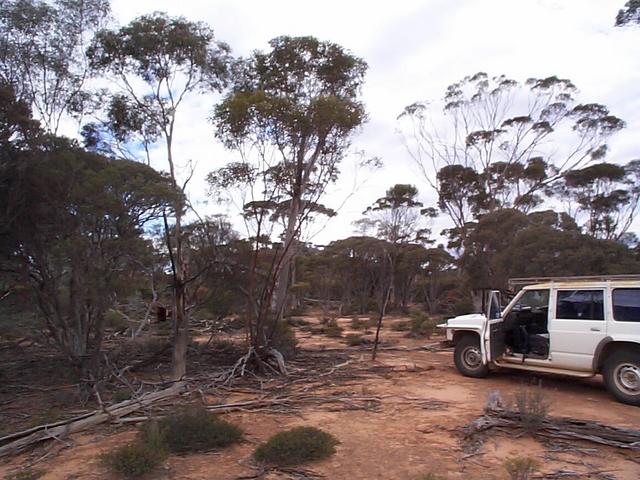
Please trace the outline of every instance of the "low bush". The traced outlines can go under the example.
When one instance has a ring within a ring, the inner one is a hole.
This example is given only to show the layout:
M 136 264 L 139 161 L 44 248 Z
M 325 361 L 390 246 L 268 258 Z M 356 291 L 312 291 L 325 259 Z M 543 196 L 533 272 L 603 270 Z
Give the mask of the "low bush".
M 219 418 L 202 407 L 191 407 L 181 412 L 171 415 L 160 420 L 152 420 L 141 427 L 140 438 L 145 444 L 165 445 L 173 453 L 199 452 L 226 447 L 238 442 L 242 436 L 242 430 L 236 426 Z
M 271 346 L 280 352 L 287 360 L 295 357 L 297 353 L 297 341 L 294 330 L 292 328 L 287 322 L 277 322 L 271 336 Z
M 338 325 L 336 320 L 334 319 L 330 321 L 321 329 L 323 334 L 327 335 L 329 337 L 335 338 L 339 338 L 342 336 L 343 328 Z
M 232 341 L 227 339 L 219 339 L 211 342 L 210 348 L 215 351 L 229 353 L 234 352 L 239 350 L 238 345 Z
M 430 339 L 435 330 L 436 323 L 424 312 L 420 310 L 413 310 L 410 314 L 411 320 L 410 335 L 414 337 L 423 337 Z
M 115 310 L 109 308 L 104 316 L 104 324 L 105 328 L 116 331 L 125 331 L 129 327 L 129 323 L 124 316 Z
M 368 343 L 368 341 L 360 335 L 356 334 L 349 334 L 345 337 L 346 343 L 350 346 L 357 346 L 364 345 Z
M 27 468 L 23 470 L 9 474 L 4 477 L 5 480 L 36 480 L 42 477 L 46 472 L 43 470 Z
M 351 328 L 355 330 L 359 330 L 365 328 L 366 325 L 365 322 L 360 319 L 358 315 L 353 315 L 351 319 L 350 326 Z
M 261 462 L 283 466 L 289 466 L 302 464 L 308 462 L 325 459 L 335 453 L 335 447 L 338 443 L 337 439 L 330 434 L 313 427 L 298 427 L 293 429 L 276 434 L 257 448 L 254 454 L 255 459 Z
M 427 473 L 427 474 L 420 476 L 418 480 L 444 480 L 443 477 L 437 475 L 432 473 Z
M 536 460 L 529 457 L 515 457 L 505 460 L 504 466 L 511 480 L 527 480 L 531 479 L 533 475 L 539 468 L 539 464 Z
M 140 477 L 150 472 L 163 462 L 167 455 L 166 449 L 157 446 L 138 441 L 120 446 L 102 455 L 101 460 L 106 467 L 113 472 L 128 478 L 135 478 Z
M 514 402 L 513 407 L 509 409 L 517 415 L 523 429 L 528 432 L 532 433 L 538 430 L 542 425 L 548 414 L 550 404 L 541 386 L 539 385 L 535 387 L 521 387 L 514 395 Z
M 365 326 L 369 328 L 376 327 L 377 327 L 378 322 L 379 318 L 379 314 L 375 312 L 375 314 L 370 315 L 365 324 Z
M 297 327 L 308 326 L 310 322 L 302 318 L 294 317 L 289 317 L 286 321 L 287 324 L 294 327 Z
M 406 331 L 411 330 L 411 323 L 407 321 L 400 321 L 391 325 L 391 330 L 396 331 Z
M 127 389 L 120 389 L 115 391 L 114 390 L 112 397 L 112 401 L 115 403 L 120 403 L 130 399 L 132 397 L 132 393 L 131 390 Z

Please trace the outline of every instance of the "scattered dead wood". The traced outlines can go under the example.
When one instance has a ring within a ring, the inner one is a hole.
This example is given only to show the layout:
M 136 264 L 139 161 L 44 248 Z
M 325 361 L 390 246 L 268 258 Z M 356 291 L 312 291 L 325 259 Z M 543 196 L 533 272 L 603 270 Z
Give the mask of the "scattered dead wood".
M 580 440 L 627 450 L 640 451 L 640 430 L 635 430 L 611 426 L 597 422 L 564 417 L 553 417 L 549 416 L 541 420 L 539 428 L 531 432 L 536 436 L 556 440 Z M 471 439 L 481 433 L 491 429 L 522 430 L 522 423 L 518 413 L 500 409 L 486 410 L 484 415 L 475 420 L 464 428 L 463 432 L 466 439 Z
M 617 470 L 592 470 L 581 472 L 564 469 L 558 470 L 542 474 L 532 476 L 533 479 L 556 480 L 571 479 L 586 478 L 606 480 L 615 480 L 616 477 L 611 474 Z
M 277 475 L 277 478 L 284 480 L 316 480 L 326 478 L 322 475 L 307 469 L 286 467 L 272 467 L 262 466 L 260 467 L 250 467 L 256 470 L 255 474 L 245 475 L 236 478 L 236 480 L 258 480 L 264 478 L 268 475 Z
M 177 395 L 184 391 L 184 384 L 177 383 L 166 389 L 145 394 L 135 399 L 129 400 L 95 411 L 67 420 L 50 424 L 46 424 L 38 426 L 0 438 L 0 458 L 21 452 L 35 445 L 48 440 L 59 440 L 72 433 L 82 431 L 99 424 L 120 418 Z

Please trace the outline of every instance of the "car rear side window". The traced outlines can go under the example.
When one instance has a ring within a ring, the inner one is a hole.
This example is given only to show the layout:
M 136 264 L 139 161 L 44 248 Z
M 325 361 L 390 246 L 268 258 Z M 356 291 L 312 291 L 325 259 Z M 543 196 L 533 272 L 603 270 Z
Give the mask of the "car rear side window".
M 556 319 L 585 320 L 604 320 L 603 290 L 563 290 L 557 292 Z
M 640 288 L 617 288 L 613 290 L 612 298 L 613 300 L 613 310 L 614 320 L 624 322 L 640 322 Z

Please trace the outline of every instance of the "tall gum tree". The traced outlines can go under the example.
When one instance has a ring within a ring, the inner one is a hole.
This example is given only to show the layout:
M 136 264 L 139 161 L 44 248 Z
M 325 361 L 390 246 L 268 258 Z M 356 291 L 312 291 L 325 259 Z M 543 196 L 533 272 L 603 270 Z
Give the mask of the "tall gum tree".
M 40 122 L 44 130 L 55 135 L 68 114 L 79 121 L 84 113 L 94 108 L 94 97 L 87 88 L 90 70 L 86 49 L 96 32 L 105 27 L 110 18 L 109 0 L 0 0 L 0 82 L 11 86 L 18 98 L 30 105 L 35 116 Z
M 220 92 L 226 85 L 230 60 L 229 48 L 226 44 L 216 41 L 212 30 L 206 24 L 190 22 L 181 17 L 173 18 L 159 12 L 137 18 L 127 26 L 115 31 L 106 30 L 99 33 L 88 52 L 94 72 L 110 76 L 117 86 L 107 111 L 106 126 L 110 127 L 114 136 L 123 140 L 130 138 L 126 133 L 137 134 L 147 142 L 139 145 L 148 148 L 149 142 L 164 142 L 169 173 L 173 182 L 184 192 L 188 181 L 181 180 L 174 148 L 176 117 L 187 96 L 210 92 Z M 187 204 L 181 198 L 175 206 L 175 220 L 171 237 L 167 236 L 174 277 L 174 336 L 172 366 L 173 379 L 182 378 L 186 372 L 186 359 L 188 339 L 188 321 L 185 289 L 188 282 L 187 260 L 183 248 L 182 222 Z
M 248 288 L 251 318 L 248 324 L 251 346 L 259 359 L 269 348 L 269 329 L 281 319 L 286 303 L 302 226 L 314 213 L 331 213 L 320 202 L 328 185 L 335 181 L 339 174 L 339 164 L 349 149 L 351 137 L 365 120 L 365 110 L 358 97 L 368 65 L 338 45 L 308 37 L 281 36 L 270 41 L 271 50 L 266 53 L 258 52 L 236 64 L 233 90 L 215 110 L 213 120 L 218 136 L 227 148 L 238 152 L 240 160 L 210 174 L 209 180 L 213 187 L 228 189 L 235 188 L 242 192 L 242 207 L 253 228 L 254 247 L 253 276 L 261 240 L 275 220 L 280 223 L 282 240 L 267 278 L 258 294 L 252 291 L 258 286 L 252 281 Z
M 401 115 L 403 135 L 408 150 L 421 170 L 426 181 L 438 194 L 440 207 L 451 219 L 460 245 L 463 241 L 470 221 L 479 214 L 491 212 L 503 208 L 514 208 L 526 213 L 543 202 L 545 189 L 560 179 L 565 172 L 581 167 L 593 160 L 602 160 L 607 151 L 606 139 L 625 126 L 624 122 L 610 113 L 604 105 L 593 103 L 576 103 L 577 89 L 570 80 L 556 77 L 532 78 L 523 83 L 502 76 L 492 77 L 481 71 L 447 87 L 442 103 L 417 102 L 406 107 Z

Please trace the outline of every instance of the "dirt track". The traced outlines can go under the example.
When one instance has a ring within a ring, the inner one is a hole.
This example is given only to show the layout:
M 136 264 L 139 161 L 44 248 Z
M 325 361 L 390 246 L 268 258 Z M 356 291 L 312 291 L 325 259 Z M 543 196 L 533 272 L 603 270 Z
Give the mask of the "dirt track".
M 502 463 L 507 457 L 517 455 L 533 456 L 540 461 L 542 474 L 562 469 L 580 472 L 600 470 L 608 473 L 586 478 L 640 479 L 640 455 L 581 443 L 580 448 L 595 449 L 584 453 L 549 452 L 548 446 L 525 436 L 520 438 L 504 433 L 496 433 L 487 438 L 479 455 L 466 456 L 461 447 L 459 428 L 481 415 L 488 393 L 497 389 L 507 401 L 518 388 L 540 381 L 551 403 L 551 414 L 599 421 L 613 425 L 635 428 L 640 427 L 640 409 L 615 402 L 605 390 L 599 378 L 585 380 L 548 376 L 536 376 L 515 372 L 495 372 L 488 379 L 478 380 L 463 377 L 455 370 L 451 352 L 403 351 L 381 351 L 377 364 L 394 368 L 386 373 L 369 375 L 362 381 L 335 384 L 315 393 L 324 395 L 331 390 L 383 397 L 379 411 L 331 411 L 310 407 L 297 414 L 273 414 L 257 412 L 229 413 L 224 417 L 239 424 L 246 432 L 244 443 L 223 452 L 170 458 L 160 471 L 148 478 L 230 480 L 256 472 L 247 467 L 255 445 L 276 432 L 292 426 L 313 425 L 329 431 L 341 441 L 336 455 L 328 460 L 307 467 L 328 479 L 363 479 L 414 480 L 429 472 L 451 479 L 464 478 L 507 479 Z M 48 471 L 43 480 L 56 480 L 112 478 L 100 466 L 97 458 L 99 453 L 134 437 L 136 431 L 132 428 L 125 431 L 86 434 L 72 438 L 72 447 L 60 442 L 36 467 Z M 340 340 L 299 332 L 301 346 L 306 350 L 326 347 L 346 347 Z M 406 339 L 403 332 L 384 331 L 383 339 L 392 345 L 412 347 L 424 344 L 424 340 Z M 353 348 L 349 367 L 371 366 L 370 353 L 363 349 Z M 0 477 L 26 462 L 27 456 L 0 466 Z M 290 478 L 279 474 L 272 474 L 261 478 Z M 400 399 L 412 399 L 415 404 L 408 404 Z M 339 322 L 347 328 L 348 319 Z

